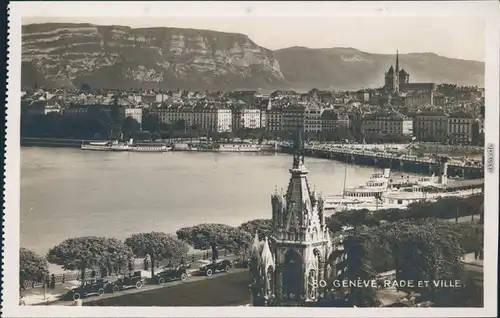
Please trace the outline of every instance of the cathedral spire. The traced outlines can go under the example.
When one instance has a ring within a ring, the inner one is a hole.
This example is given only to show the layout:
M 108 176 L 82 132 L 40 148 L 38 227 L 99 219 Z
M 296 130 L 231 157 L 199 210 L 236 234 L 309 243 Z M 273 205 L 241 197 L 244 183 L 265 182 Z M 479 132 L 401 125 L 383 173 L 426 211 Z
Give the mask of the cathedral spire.
M 396 68 L 395 70 L 396 74 L 399 74 L 399 56 L 398 51 L 397 49 L 396 56 Z

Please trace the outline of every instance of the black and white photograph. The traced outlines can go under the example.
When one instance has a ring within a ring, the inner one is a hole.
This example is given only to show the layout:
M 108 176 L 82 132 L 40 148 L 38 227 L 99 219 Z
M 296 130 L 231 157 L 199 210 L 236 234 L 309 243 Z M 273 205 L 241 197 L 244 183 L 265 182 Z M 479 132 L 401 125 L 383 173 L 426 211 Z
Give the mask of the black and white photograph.
M 498 2 L 355 3 L 351 2 L 42 2 L 11 2 L 10 17 L 4 216 L 2 310 L 7 316 L 67 317 L 130 316 L 240 316 L 459 317 L 486 317 L 495 315 L 497 304 L 498 211 L 498 140 L 500 13 Z

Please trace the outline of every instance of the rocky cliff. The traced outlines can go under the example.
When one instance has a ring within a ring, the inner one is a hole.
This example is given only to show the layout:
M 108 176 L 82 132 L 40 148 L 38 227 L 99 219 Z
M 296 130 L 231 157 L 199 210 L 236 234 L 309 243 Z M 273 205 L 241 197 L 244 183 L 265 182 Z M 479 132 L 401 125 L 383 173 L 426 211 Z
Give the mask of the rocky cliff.
M 380 86 L 383 82 L 383 73 L 395 57 L 365 53 L 352 49 L 324 49 L 290 48 L 273 52 L 256 44 L 245 35 L 204 30 L 169 28 L 143 28 L 137 29 L 121 26 L 100 26 L 88 24 L 73 24 L 47 23 L 23 25 L 22 54 L 22 86 L 27 87 L 39 86 L 50 87 L 71 86 L 78 87 L 84 83 L 96 88 L 148 88 L 216 90 L 265 88 L 293 88 L 297 89 L 322 88 L 354 88 Z M 412 76 L 410 80 L 417 80 L 482 85 L 484 76 L 484 63 L 451 59 L 429 54 L 409 54 L 401 57 L 402 64 Z
M 260 85 L 266 87 L 284 84 L 284 78 L 272 51 L 257 45 L 245 35 L 202 30 L 163 28 L 134 29 L 122 26 L 101 26 L 86 24 L 33 24 L 23 26 L 22 52 L 23 68 L 23 84 L 31 86 L 33 81 L 45 80 L 43 84 L 64 85 L 88 83 L 91 87 L 112 88 L 151 87 L 165 87 L 211 89 L 240 87 Z

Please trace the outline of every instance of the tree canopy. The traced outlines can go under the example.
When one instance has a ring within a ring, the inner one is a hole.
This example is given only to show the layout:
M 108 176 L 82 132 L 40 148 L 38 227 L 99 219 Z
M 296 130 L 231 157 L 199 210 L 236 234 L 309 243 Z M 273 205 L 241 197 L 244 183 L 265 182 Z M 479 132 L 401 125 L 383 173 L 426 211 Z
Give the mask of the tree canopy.
M 442 220 L 430 219 L 409 219 L 396 222 L 383 224 L 376 227 L 358 226 L 343 239 L 344 250 L 338 250 L 332 254 L 330 261 L 336 259 L 343 254 L 347 257 L 335 266 L 343 268 L 342 279 L 356 280 L 358 277 L 362 279 L 373 279 L 375 274 L 396 269 L 396 280 L 456 280 L 465 276 L 460 259 L 467 247 L 476 249 L 481 247 L 481 224 L 458 224 Z M 349 302 L 357 306 L 375 306 L 374 291 L 367 287 L 360 290 L 354 288 L 340 293 L 347 294 Z M 425 299 L 434 301 L 441 295 L 452 293 L 433 286 L 420 286 L 416 285 L 405 290 L 421 293 Z M 479 287 L 472 285 L 467 290 L 455 291 L 463 296 Z
M 32 251 L 28 249 L 20 247 L 19 271 L 20 283 L 24 287 L 24 282 L 29 281 L 43 281 L 44 276 L 48 274 L 48 263 L 46 259 Z
M 98 268 L 104 268 L 110 271 L 122 266 L 133 259 L 132 251 L 124 244 L 120 240 L 114 239 L 110 239 L 103 237 L 88 236 L 66 239 L 58 245 L 50 249 L 47 255 L 47 260 L 51 263 L 62 266 L 66 270 L 80 270 L 84 279 L 85 269 Z
M 211 244 L 215 242 L 217 246 L 234 252 L 238 252 L 244 250 L 250 246 L 252 236 L 247 231 L 223 224 L 213 223 L 215 224 L 200 224 L 195 226 L 182 228 L 176 232 L 178 238 L 188 243 L 196 249 L 205 250 L 210 248 Z
M 332 257 L 338 257 L 342 254 L 345 254 L 342 261 L 337 265 L 337 269 L 341 269 L 341 275 L 337 278 L 341 280 L 354 281 L 360 279 L 366 281 L 375 279 L 377 273 L 372 264 L 372 249 L 379 243 L 381 238 L 366 229 L 360 231 L 356 226 L 354 232 L 344 237 L 343 242 L 344 250 L 339 250 L 333 253 Z M 362 287 L 341 288 L 336 292 L 342 296 L 341 299 L 346 299 L 347 303 L 358 307 L 376 307 L 380 303 L 375 295 L 376 289 L 371 286 L 364 286 Z
M 140 257 L 150 256 L 152 265 L 151 267 L 152 271 L 152 275 L 154 275 L 154 267 L 155 261 L 159 261 L 170 258 L 179 258 L 184 255 L 189 251 L 189 247 L 186 243 L 179 240 L 173 236 L 162 232 L 150 232 L 146 233 L 140 233 L 132 235 L 125 240 L 125 244 L 130 248 L 135 256 Z
M 141 126 L 139 122 L 135 119 L 129 116 L 123 120 L 122 129 L 124 133 L 128 134 L 132 134 L 140 131 L 141 130 Z
M 272 233 L 272 220 L 270 219 L 255 219 L 242 223 L 239 227 L 240 229 L 247 232 L 251 235 L 253 236 L 257 231 L 260 239 L 264 239 L 265 237 L 269 237 Z
M 420 219 L 424 218 L 451 219 L 457 217 L 468 216 L 477 214 L 481 214 L 481 206 L 484 200 L 482 195 L 476 195 L 466 198 L 442 198 L 434 202 L 421 202 L 412 204 L 406 209 L 382 209 L 372 212 L 365 209 L 339 212 L 327 218 L 327 224 L 331 232 L 337 232 L 341 230 L 342 226 L 347 225 L 352 225 L 361 224 L 369 226 L 379 225 L 382 221 L 394 222 L 406 219 Z

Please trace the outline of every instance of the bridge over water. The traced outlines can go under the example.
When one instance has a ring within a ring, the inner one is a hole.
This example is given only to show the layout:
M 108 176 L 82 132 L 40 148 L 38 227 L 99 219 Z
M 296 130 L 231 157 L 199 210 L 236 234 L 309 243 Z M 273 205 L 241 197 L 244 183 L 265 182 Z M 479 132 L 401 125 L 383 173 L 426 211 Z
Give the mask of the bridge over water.
M 440 175 L 443 162 L 447 162 L 447 175 L 450 177 L 461 177 L 465 179 L 473 179 L 484 178 L 484 164 L 472 164 L 442 156 L 438 158 L 428 157 L 420 157 L 387 152 L 364 149 L 356 149 L 344 147 L 337 145 L 310 145 L 305 147 L 305 155 L 308 156 L 335 160 L 348 163 L 362 165 L 379 167 L 380 168 L 389 168 L 394 171 L 400 171 L 409 173 L 430 174 Z M 283 153 L 292 153 L 294 150 L 292 145 L 283 144 L 279 147 Z

